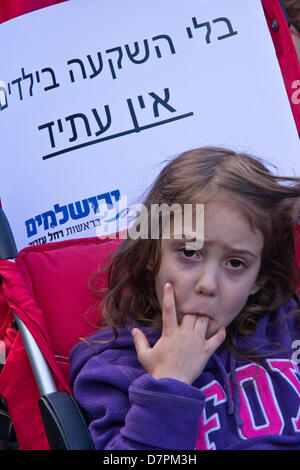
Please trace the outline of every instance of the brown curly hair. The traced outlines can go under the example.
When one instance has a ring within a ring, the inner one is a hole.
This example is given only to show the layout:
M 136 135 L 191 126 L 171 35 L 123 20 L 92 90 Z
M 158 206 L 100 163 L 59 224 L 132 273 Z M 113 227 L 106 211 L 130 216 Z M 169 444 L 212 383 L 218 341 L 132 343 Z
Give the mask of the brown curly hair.
M 297 30 L 300 34 L 300 4 L 299 0 L 283 0 L 284 5 L 286 9 L 290 22 Z
M 204 204 L 221 194 L 237 204 L 249 222 L 251 229 L 258 228 L 264 236 L 264 244 L 258 281 L 262 287 L 257 293 L 251 296 L 238 316 L 227 328 L 226 345 L 235 350 L 234 337 L 238 335 L 246 338 L 255 332 L 257 321 L 262 315 L 275 310 L 296 295 L 299 278 L 299 272 L 295 256 L 294 214 L 297 200 L 300 196 L 300 178 L 279 176 L 271 173 L 261 160 L 246 154 L 239 154 L 227 149 L 212 147 L 204 147 L 186 152 L 172 160 L 164 167 L 151 188 L 143 204 L 147 208 L 149 216 L 148 223 L 151 227 L 151 204 L 183 205 L 200 203 Z M 102 319 L 98 325 L 112 328 L 117 338 L 116 328 L 129 324 L 157 328 L 161 328 L 161 309 L 156 296 L 154 281 L 160 267 L 160 239 L 153 239 L 149 238 L 125 239 L 109 257 L 106 265 L 108 284 L 101 306 Z M 90 280 L 91 289 L 97 293 L 97 271 Z

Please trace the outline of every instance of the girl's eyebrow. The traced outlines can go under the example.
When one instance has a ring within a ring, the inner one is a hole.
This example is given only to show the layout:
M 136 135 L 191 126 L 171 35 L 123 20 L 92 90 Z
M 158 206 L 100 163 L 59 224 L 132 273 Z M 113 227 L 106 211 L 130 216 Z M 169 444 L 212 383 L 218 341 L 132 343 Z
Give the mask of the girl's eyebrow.
M 246 248 L 240 248 L 232 246 L 229 245 L 223 242 L 220 242 L 216 240 L 207 240 L 207 238 L 204 242 L 205 245 L 209 245 L 218 244 L 222 246 L 225 249 L 229 251 L 233 252 L 237 254 L 245 254 L 255 258 L 259 256 Z M 195 235 L 187 234 L 179 234 L 179 233 L 174 235 L 172 239 L 176 242 L 181 242 L 183 241 L 188 242 L 192 242 L 196 240 Z
M 229 251 L 233 252 L 237 254 L 246 254 L 254 258 L 256 258 L 259 256 L 246 248 L 241 248 L 232 246 L 227 244 L 223 242 L 220 242 L 216 240 L 205 240 L 205 244 L 209 245 L 218 244 L 222 246 L 225 249 Z

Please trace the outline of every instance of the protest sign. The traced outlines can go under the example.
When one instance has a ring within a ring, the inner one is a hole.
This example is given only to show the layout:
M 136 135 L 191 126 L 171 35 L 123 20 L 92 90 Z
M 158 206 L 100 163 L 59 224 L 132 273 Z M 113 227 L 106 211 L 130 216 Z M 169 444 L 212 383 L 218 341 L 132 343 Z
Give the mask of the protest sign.
M 277 59 L 260 0 L 244 0 L 242 9 L 239 0 L 171 0 L 144 2 L 136 0 L 103 2 L 71 0 L 14 19 L 0 25 L 1 63 L 0 80 L 1 201 L 10 223 L 19 249 L 26 246 L 72 238 L 89 237 L 114 231 L 116 219 L 122 220 L 128 216 L 128 207 L 140 199 L 167 160 L 183 151 L 206 145 L 220 146 L 266 158 L 278 167 L 278 171 L 287 174 L 300 174 L 299 140 Z

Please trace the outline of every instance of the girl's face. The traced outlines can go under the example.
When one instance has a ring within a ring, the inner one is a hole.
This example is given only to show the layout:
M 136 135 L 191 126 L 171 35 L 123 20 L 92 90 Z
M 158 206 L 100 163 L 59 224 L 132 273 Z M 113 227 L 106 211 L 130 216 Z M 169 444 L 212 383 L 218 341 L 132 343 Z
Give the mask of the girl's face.
M 161 264 L 155 280 L 156 295 L 162 308 L 163 285 L 167 282 L 171 282 L 174 287 L 178 322 L 180 323 L 184 315 L 188 314 L 205 315 L 209 317 L 208 327 L 206 337 L 208 338 L 214 335 L 221 326 L 226 327 L 241 311 L 250 295 L 255 293 L 260 289 L 256 282 L 261 264 L 261 255 L 264 243 L 262 234 L 257 228 L 253 233 L 247 220 L 236 206 L 227 202 L 213 201 L 204 205 L 204 246 L 199 250 L 195 251 L 187 240 L 173 238 L 161 240 Z

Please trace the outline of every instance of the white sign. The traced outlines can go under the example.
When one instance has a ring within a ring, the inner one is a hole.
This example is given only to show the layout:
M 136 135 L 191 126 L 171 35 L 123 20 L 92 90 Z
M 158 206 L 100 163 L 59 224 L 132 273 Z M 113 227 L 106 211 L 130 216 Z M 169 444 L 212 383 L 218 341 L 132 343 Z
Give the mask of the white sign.
M 268 159 L 286 174 L 300 173 L 299 140 L 280 70 L 260 0 L 243 0 L 242 9 L 240 0 L 153 0 L 146 2 L 135 0 L 102 2 L 73 0 L 27 14 L 0 25 L 1 63 L 0 82 L 1 202 L 14 232 L 18 248 L 53 241 L 95 236 L 99 226 L 109 230 L 111 207 L 116 213 L 119 201 L 127 198 L 129 204 L 142 201 L 140 197 L 160 171 L 166 160 L 183 151 L 204 145 L 222 146 Z

